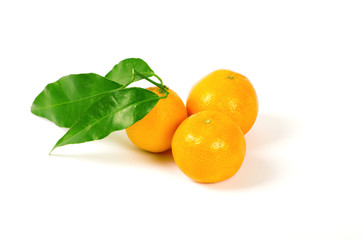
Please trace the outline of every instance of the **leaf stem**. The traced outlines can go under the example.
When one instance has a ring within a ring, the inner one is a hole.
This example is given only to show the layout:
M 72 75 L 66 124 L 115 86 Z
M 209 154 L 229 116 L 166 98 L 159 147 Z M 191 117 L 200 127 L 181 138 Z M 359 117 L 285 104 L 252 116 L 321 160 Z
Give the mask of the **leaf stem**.
M 163 85 L 163 81 L 162 80 L 158 75 L 154 74 L 155 77 L 159 80 L 162 85 Z
M 169 93 L 166 89 L 168 89 L 164 84 L 163 86 L 163 82 L 160 77 L 158 77 L 155 73 L 154 76 L 160 80 L 161 84 L 156 82 L 145 76 L 135 70 L 136 75 L 137 74 L 146 80 L 163 90 L 165 94 L 166 95 L 159 98 L 165 98 L 167 97 Z

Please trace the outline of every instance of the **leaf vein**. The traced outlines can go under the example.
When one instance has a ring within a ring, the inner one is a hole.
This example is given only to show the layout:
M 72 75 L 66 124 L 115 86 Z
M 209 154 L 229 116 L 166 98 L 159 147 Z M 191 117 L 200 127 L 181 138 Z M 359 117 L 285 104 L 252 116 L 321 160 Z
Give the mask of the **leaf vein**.
M 160 97 L 156 97 L 158 98 L 149 99 L 134 103 L 127 105 L 126 106 L 122 108 L 112 112 L 104 117 L 96 121 L 85 128 L 81 129 L 82 130 L 73 135 L 63 141 L 64 142 L 68 141 L 68 140 L 73 138 L 79 134 L 91 128 L 99 122 L 103 120 L 116 113 L 126 109 L 130 108 L 135 105 L 138 104 L 150 101 L 153 101 L 157 99 L 161 99 Z M 76 125 L 77 121 L 76 123 L 75 122 L 73 126 Z M 58 145 L 57 143 L 55 147 Z M 107 136 L 110 134 L 106 135 Z
M 122 87 L 124 86 L 108 91 L 103 92 L 93 95 L 86 97 L 81 98 L 69 101 L 61 103 L 50 105 L 42 107 L 35 107 L 31 109 L 34 111 L 38 111 L 46 109 L 60 106 L 77 102 L 91 98 L 107 94 L 107 93 L 111 93 L 113 92 L 121 89 L 125 87 Z

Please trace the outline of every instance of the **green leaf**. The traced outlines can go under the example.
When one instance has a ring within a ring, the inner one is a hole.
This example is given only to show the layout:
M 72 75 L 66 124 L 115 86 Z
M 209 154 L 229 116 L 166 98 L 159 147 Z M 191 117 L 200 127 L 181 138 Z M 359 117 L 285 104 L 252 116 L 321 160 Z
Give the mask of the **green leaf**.
M 80 74 L 64 76 L 55 82 L 48 84 L 42 92 L 35 99 L 31 107 L 31 112 L 38 116 L 46 118 L 61 127 L 71 127 L 81 114 L 85 110 L 92 104 L 111 91 L 121 88 L 122 86 L 99 75 L 92 73 L 87 74 Z
M 160 98 L 158 95 L 146 89 L 133 87 L 135 88 L 122 89 L 112 92 L 106 95 L 98 101 L 93 104 L 86 110 L 62 138 L 57 142 L 52 151 L 57 147 L 63 146 L 69 144 L 81 143 L 105 138 L 107 136 L 112 132 L 125 129 L 141 119 L 156 105 Z
M 123 60 L 116 65 L 115 65 L 111 71 L 107 73 L 105 77 L 120 84 L 124 85 L 128 85 L 133 82 L 143 79 L 144 79 L 144 77 L 151 77 L 156 75 L 146 62 L 141 59 L 137 58 L 129 58 L 124 60 Z M 137 72 L 143 75 L 143 77 L 135 73 Z

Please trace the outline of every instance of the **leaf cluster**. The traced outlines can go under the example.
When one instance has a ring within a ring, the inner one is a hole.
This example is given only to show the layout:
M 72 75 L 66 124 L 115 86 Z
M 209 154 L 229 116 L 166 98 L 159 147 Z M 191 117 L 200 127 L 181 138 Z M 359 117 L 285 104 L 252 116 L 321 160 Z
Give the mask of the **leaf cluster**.
M 63 137 L 58 140 L 51 152 L 56 148 L 64 145 L 87 142 L 104 138 L 114 131 L 122 130 L 129 127 L 147 115 L 161 98 L 166 98 L 168 93 L 162 81 L 154 72 L 144 60 L 137 58 L 128 58 L 115 65 L 104 77 L 95 73 L 81 74 L 73 74 L 65 76 L 55 82 L 48 84 L 40 94 L 35 99 L 31 107 L 31 112 L 36 115 L 48 119 L 60 127 L 70 128 Z M 161 88 L 167 94 L 160 96 L 146 89 L 135 87 L 127 87 L 132 83 L 144 79 Z M 156 77 L 160 83 L 153 81 L 150 77 Z

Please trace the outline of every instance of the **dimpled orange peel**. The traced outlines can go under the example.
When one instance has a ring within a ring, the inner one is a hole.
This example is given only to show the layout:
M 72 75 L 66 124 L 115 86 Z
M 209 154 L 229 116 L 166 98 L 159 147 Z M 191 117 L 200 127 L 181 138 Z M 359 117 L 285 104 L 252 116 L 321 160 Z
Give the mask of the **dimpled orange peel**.
M 237 172 L 242 164 L 245 155 L 246 145 L 244 136 L 238 125 L 229 117 L 223 113 L 211 110 L 207 110 L 194 114 L 183 121 L 174 134 L 172 141 L 172 152 L 175 162 L 182 172 L 196 182 L 211 183 L 222 181 L 231 177 Z
M 188 115 L 184 104 L 178 95 L 170 89 L 167 89 L 169 93 L 166 98 L 160 99 L 154 108 L 142 119 L 130 127 L 125 130 L 129 138 L 135 145 L 144 150 L 156 153 L 159 152 L 163 152 L 170 149 L 173 135 L 179 125 Z M 146 88 L 160 96 L 164 94 L 163 90 L 157 87 Z
M 216 110 L 225 113 L 237 123 L 245 135 L 251 129 L 256 119 L 258 111 L 258 101 L 256 93 L 250 81 L 244 76 L 238 73 L 228 70 L 221 69 L 213 72 L 203 78 L 193 86 L 189 94 L 186 105 L 189 116 L 204 110 Z

